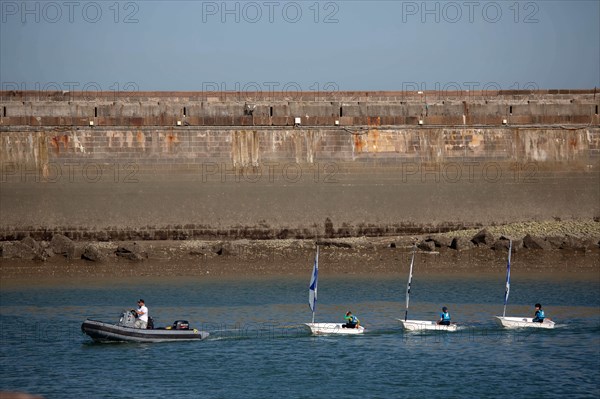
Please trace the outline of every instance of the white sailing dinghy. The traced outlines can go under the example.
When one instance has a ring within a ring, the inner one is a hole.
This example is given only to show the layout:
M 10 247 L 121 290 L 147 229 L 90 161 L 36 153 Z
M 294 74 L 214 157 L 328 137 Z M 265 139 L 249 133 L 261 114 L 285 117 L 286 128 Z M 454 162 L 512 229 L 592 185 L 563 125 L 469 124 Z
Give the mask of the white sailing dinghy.
M 397 319 L 405 330 L 412 331 L 432 330 L 439 331 L 457 331 L 458 327 L 456 324 L 444 325 L 440 325 L 433 321 L 417 320 L 408 320 L 408 313 L 409 303 L 414 261 L 416 246 L 413 246 L 413 250 L 411 262 L 409 272 L 406 294 L 406 308 L 405 312 L 404 319 Z
M 346 335 L 353 334 L 362 334 L 364 331 L 364 327 L 360 326 L 357 328 L 344 328 L 342 323 L 315 323 L 315 315 L 317 299 L 318 273 L 318 267 L 319 247 L 317 247 L 312 275 L 309 287 L 309 305 L 312 312 L 312 323 L 304 323 L 310 329 L 312 334 L 318 335 L 331 334 L 342 334 Z
M 509 242 L 509 247 L 507 267 L 506 288 L 505 287 L 504 305 L 503 316 L 495 316 L 496 320 L 502 327 L 509 328 L 541 328 L 552 329 L 556 326 L 554 322 L 547 318 L 542 322 L 533 322 L 533 318 L 529 317 L 505 317 L 507 302 L 510 290 L 510 265 L 511 261 L 512 239 Z

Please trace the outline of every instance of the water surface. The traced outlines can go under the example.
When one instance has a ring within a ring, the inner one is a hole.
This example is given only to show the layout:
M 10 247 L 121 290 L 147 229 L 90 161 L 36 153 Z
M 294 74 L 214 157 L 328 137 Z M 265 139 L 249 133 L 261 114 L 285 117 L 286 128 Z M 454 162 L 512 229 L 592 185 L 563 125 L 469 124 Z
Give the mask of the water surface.
M 56 283 L 2 286 L 0 301 L 1 348 L 0 353 L 0 389 L 25 391 L 51 398 L 99 397 L 114 398 L 170 397 L 249 398 L 281 397 L 310 398 L 341 394 L 370 398 L 446 396 L 450 397 L 597 397 L 600 393 L 600 277 L 596 274 L 513 274 L 507 316 L 532 315 L 534 302 L 542 302 L 547 315 L 560 325 L 554 330 L 505 330 L 495 326 L 492 316 L 502 313 L 504 275 L 421 275 L 413 281 L 410 318 L 436 320 L 441 306 L 448 306 L 453 318 L 465 327 L 457 333 L 404 333 L 395 319 L 404 315 L 405 276 L 352 276 L 324 275 L 320 278 L 316 322 L 340 321 L 346 310 L 352 310 L 368 328 L 364 336 L 342 337 L 311 337 L 301 325 L 312 317 L 307 305 L 309 276 L 212 279 L 158 278 L 115 280 L 81 280 Z M 212 333 L 207 341 L 151 344 L 96 344 L 80 332 L 81 322 L 87 318 L 116 322 L 121 311 L 133 307 L 140 296 L 144 298 L 157 325 L 167 325 L 178 319 L 188 319 L 192 326 Z

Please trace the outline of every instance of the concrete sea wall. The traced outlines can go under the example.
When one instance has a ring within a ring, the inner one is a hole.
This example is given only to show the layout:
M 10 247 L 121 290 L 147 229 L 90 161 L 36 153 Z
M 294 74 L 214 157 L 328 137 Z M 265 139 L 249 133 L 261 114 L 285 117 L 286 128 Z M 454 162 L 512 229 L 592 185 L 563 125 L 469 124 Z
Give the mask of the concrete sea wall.
M 593 90 L 537 92 L 421 93 L 372 92 L 316 93 L 79 93 L 0 92 L 0 239 L 14 239 L 29 234 L 42 239 L 60 231 L 73 238 L 108 239 L 176 239 L 210 237 L 251 238 L 377 235 L 443 230 L 528 220 L 600 218 L 600 135 L 599 98 Z

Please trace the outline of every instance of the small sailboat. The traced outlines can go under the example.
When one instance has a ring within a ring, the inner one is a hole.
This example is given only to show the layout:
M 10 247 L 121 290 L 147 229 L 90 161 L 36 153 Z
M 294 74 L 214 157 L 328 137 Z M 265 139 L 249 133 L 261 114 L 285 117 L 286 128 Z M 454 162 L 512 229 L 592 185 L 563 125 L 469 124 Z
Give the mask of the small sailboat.
M 416 246 L 413 246 L 412 258 L 410 265 L 406 294 L 406 307 L 404 319 L 397 319 L 405 330 L 412 331 L 432 330 L 439 331 L 457 331 L 458 327 L 456 324 L 444 325 L 440 325 L 433 321 L 417 320 L 408 320 L 408 312 L 412 279 L 413 273 L 413 269 Z
M 331 334 L 342 334 L 346 335 L 355 334 L 360 334 L 364 333 L 364 327 L 360 326 L 356 328 L 345 328 L 342 323 L 315 323 L 315 317 L 317 298 L 318 274 L 318 269 L 319 247 L 317 246 L 315 258 L 309 289 L 309 306 L 312 312 L 312 323 L 304 323 L 310 330 L 312 334 L 318 335 Z
M 549 319 L 546 319 L 542 322 L 533 322 L 533 318 L 529 317 L 505 317 L 507 303 L 510 290 L 510 266 L 511 260 L 512 240 L 509 240 L 509 247 L 507 269 L 506 286 L 505 290 L 504 303 L 503 316 L 495 316 L 496 321 L 503 327 L 508 328 L 541 328 L 552 329 L 555 327 L 555 323 Z

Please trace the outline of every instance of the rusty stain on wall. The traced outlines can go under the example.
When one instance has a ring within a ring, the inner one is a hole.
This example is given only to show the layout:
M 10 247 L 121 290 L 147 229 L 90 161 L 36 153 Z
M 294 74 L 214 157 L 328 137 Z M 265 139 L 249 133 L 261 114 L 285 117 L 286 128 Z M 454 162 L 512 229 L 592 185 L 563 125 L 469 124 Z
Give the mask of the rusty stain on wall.
M 355 155 L 363 152 L 363 148 L 367 145 L 367 141 L 365 135 L 356 133 L 352 134 L 352 146 L 353 160 L 355 156 Z
M 52 136 L 51 139 L 51 146 L 54 150 L 55 154 L 58 155 L 60 154 L 60 145 L 59 136 Z
M 62 142 L 64 150 L 66 151 L 68 150 L 69 142 L 69 136 L 65 134 L 64 134 L 60 136 L 60 142 Z
M 171 153 L 175 152 L 179 143 L 178 133 L 173 131 L 172 127 L 171 129 L 164 133 L 162 132 L 159 133 L 159 139 L 162 139 L 163 144 L 162 147 L 162 153 Z
M 381 117 L 367 117 L 367 124 L 369 128 L 367 135 L 367 151 L 375 153 L 379 152 L 378 151 L 378 146 L 379 132 L 377 127 L 381 125 Z
M 146 139 L 145 134 L 140 130 L 138 130 L 136 134 L 136 140 L 137 146 L 143 149 L 145 149 Z

